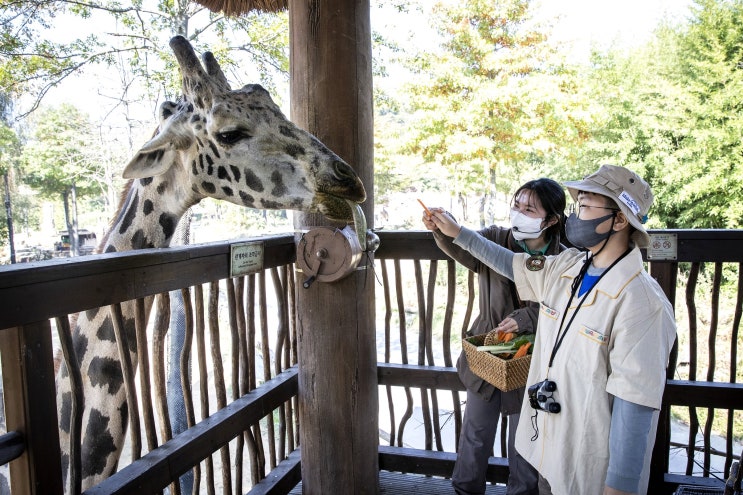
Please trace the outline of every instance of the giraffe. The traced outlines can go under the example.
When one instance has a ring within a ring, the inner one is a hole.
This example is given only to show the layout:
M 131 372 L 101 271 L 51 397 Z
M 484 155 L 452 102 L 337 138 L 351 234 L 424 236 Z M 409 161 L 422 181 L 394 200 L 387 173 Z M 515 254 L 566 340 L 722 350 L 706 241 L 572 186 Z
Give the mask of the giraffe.
M 181 69 L 183 96 L 178 102 L 165 102 L 161 105 L 158 132 L 135 155 L 122 172 L 129 181 L 122 192 L 119 208 L 97 251 L 106 253 L 168 246 L 179 220 L 189 207 L 207 196 L 249 207 L 267 209 L 287 209 L 321 213 L 331 220 L 347 221 L 352 217 L 352 206 L 366 199 L 364 186 L 352 168 L 312 135 L 296 126 L 285 117 L 264 88 L 253 83 L 232 91 L 215 57 L 207 51 L 202 55 L 203 67 L 186 38 L 177 35 L 169 42 Z M 85 403 L 82 428 L 82 490 L 98 483 L 115 472 L 126 433 L 128 413 L 120 361 L 109 310 L 94 309 L 78 314 L 73 333 L 73 342 L 83 379 Z M 71 396 L 67 368 L 63 363 L 57 376 L 58 406 L 64 485 L 68 483 Z M 134 344 L 134 303 L 121 305 L 129 344 Z M 137 363 L 136 345 L 129 345 L 132 363 Z

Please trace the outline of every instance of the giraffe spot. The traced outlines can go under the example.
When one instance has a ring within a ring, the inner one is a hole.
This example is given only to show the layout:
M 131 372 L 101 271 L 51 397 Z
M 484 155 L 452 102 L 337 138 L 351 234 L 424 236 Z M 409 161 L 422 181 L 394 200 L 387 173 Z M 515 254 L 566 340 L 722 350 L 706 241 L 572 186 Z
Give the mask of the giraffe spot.
M 154 210 L 154 206 L 152 201 L 148 199 L 144 201 L 143 208 L 143 214 L 148 215 Z
M 262 208 L 269 209 L 281 209 L 282 205 L 278 202 L 269 200 L 262 199 L 261 202 Z
M 192 174 L 194 175 L 198 175 L 198 170 L 196 165 L 196 161 L 194 159 L 192 162 Z
M 208 143 L 212 151 L 216 158 L 220 158 L 220 155 L 219 150 L 215 144 L 210 140 L 209 139 Z
M 147 186 L 152 183 L 153 179 L 154 181 L 153 177 L 146 177 L 148 178 L 144 178 L 140 179 L 140 181 L 141 185 L 146 186 Z
M 205 169 L 204 160 L 204 156 L 205 155 L 201 154 L 199 156 L 199 166 L 202 171 Z
M 93 321 L 96 317 L 98 313 L 100 310 L 100 308 L 94 308 L 96 309 L 91 309 L 86 311 L 85 314 L 88 321 Z
M 131 241 L 131 248 L 135 250 L 138 249 L 142 249 L 154 247 L 154 245 L 149 241 L 145 235 L 143 230 L 139 228 L 133 235 Z
M 214 184 L 210 182 L 202 182 L 202 188 L 205 192 L 209 194 L 213 194 L 216 192 L 216 188 Z
M 135 193 L 135 195 L 130 204 L 129 208 L 126 212 L 122 219 L 119 229 L 119 234 L 124 234 L 128 230 L 136 216 L 138 205 L 138 193 Z
M 197 114 L 193 114 L 190 119 L 190 123 L 192 124 L 197 122 L 200 121 L 200 116 Z
M 108 430 L 109 418 L 103 415 L 97 409 L 91 409 L 87 426 L 84 436 L 82 447 L 83 457 L 86 461 L 82 467 L 82 478 L 102 474 L 109 456 L 117 450 L 111 434 Z
M 242 191 L 239 191 L 239 195 L 243 204 L 246 206 L 253 206 L 254 204 L 254 197 Z
M 163 181 L 158 185 L 156 189 L 158 194 L 161 195 L 163 195 L 165 191 L 166 191 L 168 186 L 168 182 L 167 181 Z
M 230 169 L 235 180 L 235 182 L 239 182 L 241 177 L 241 174 L 239 168 L 233 165 L 230 165 Z
M 117 252 L 116 248 L 114 246 L 110 245 L 106 247 L 105 252 L 106 253 Z
M 222 186 L 222 190 L 225 195 L 225 196 L 232 197 L 234 194 L 232 188 L 224 186 L 223 188 Z
M 99 340 L 104 340 L 110 342 L 114 342 L 116 341 L 111 318 L 109 313 L 104 319 L 101 324 L 97 331 L 96 336 Z
M 283 176 L 278 171 L 274 171 L 271 175 L 271 182 L 275 185 L 270 194 L 275 197 L 282 197 L 287 194 L 288 190 L 286 186 L 283 182 Z
M 96 356 L 90 362 L 88 377 L 90 379 L 91 385 L 105 387 L 108 394 L 113 395 L 117 393 L 123 385 L 123 376 L 121 368 L 121 363 L 117 360 L 105 357 Z
M 261 192 L 265 189 L 261 181 L 254 172 L 246 168 L 245 173 L 245 178 L 247 186 L 253 190 L 259 192 Z
M 79 363 L 81 363 L 87 351 L 88 345 L 88 341 L 87 337 L 81 334 L 77 330 L 74 332 L 73 339 L 74 344 L 73 346 L 75 350 L 75 354 Z
M 226 168 L 223 166 L 219 166 L 217 171 L 217 175 L 219 179 L 224 180 L 226 179 L 227 181 L 232 182 L 232 180 L 228 173 Z
M 297 139 L 297 135 L 291 127 L 284 125 L 280 125 L 279 128 L 279 132 L 283 135 L 290 138 Z
M 60 407 L 60 419 L 59 417 L 60 428 L 65 432 L 69 434 L 71 426 L 71 418 L 72 392 L 66 392 L 62 394 L 62 403 Z
M 293 158 L 297 158 L 298 156 L 306 154 L 304 148 L 298 145 L 294 144 L 290 144 L 285 147 L 285 152 Z
M 170 239 L 174 232 L 178 222 L 178 218 L 174 215 L 163 213 L 159 219 L 159 223 L 161 226 L 166 239 Z

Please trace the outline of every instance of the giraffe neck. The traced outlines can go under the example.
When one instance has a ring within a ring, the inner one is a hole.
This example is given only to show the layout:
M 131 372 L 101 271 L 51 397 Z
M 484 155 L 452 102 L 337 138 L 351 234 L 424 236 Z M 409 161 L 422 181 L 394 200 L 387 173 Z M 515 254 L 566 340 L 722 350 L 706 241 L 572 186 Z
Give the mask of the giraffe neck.
M 115 472 L 124 442 L 129 414 L 119 356 L 113 330 L 111 313 L 108 308 L 98 308 L 79 313 L 73 336 L 76 342 L 76 352 L 83 380 L 91 385 L 86 390 L 86 406 L 82 421 L 83 442 L 82 465 L 83 489 L 95 485 Z M 116 216 L 99 247 L 100 252 L 115 252 L 168 246 L 180 219 L 188 208 L 198 202 L 201 197 L 189 189 L 180 186 L 178 172 L 184 173 L 182 167 L 173 166 L 169 172 L 155 178 L 132 180 L 122 192 L 122 199 Z M 123 323 L 133 367 L 138 367 L 135 330 L 134 302 L 122 302 Z M 65 379 L 61 385 L 58 407 L 63 419 L 60 435 L 63 453 L 69 453 L 69 423 L 69 383 Z M 149 314 L 152 298 L 145 300 L 145 315 Z M 67 376 L 66 365 L 62 364 L 61 375 Z M 67 468 L 63 470 L 66 484 Z
M 114 252 L 150 248 L 168 247 L 173 237 L 177 224 L 188 208 L 199 202 L 203 198 L 192 190 L 182 187 L 175 172 L 182 169 L 178 167 L 172 167 L 170 172 L 153 178 L 132 180 L 124 191 L 115 219 L 99 247 L 100 252 Z

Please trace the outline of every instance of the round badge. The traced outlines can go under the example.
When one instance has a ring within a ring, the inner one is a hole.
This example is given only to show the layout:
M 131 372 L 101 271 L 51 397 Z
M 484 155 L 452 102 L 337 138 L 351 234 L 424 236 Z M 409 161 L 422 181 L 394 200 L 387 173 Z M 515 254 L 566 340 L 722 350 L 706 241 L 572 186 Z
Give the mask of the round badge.
M 526 261 L 526 268 L 530 271 L 538 271 L 544 268 L 545 261 L 545 257 L 542 255 L 531 255 Z

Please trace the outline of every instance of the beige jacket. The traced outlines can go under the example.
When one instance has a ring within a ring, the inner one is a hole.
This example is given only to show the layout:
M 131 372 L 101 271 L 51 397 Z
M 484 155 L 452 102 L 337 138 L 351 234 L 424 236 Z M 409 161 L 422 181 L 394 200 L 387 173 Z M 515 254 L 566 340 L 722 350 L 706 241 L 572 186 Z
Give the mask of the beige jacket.
M 527 254 L 516 254 L 513 261 L 514 278 L 521 299 L 540 301 L 538 328 L 527 385 L 534 384 L 548 378 L 556 383 L 555 400 L 561 404 L 561 412 L 554 414 L 532 409 L 527 399 L 522 404 L 522 417 L 534 417 L 532 421 L 521 421 L 517 431 L 516 450 L 549 481 L 554 495 L 593 495 L 602 493 L 608 465 L 612 396 L 659 410 L 665 385 L 668 357 L 676 336 L 676 326 L 672 307 L 655 280 L 645 271 L 639 249 L 635 248 L 605 275 L 588 294 L 555 354 L 552 366 L 548 365 L 570 295 L 571 285 L 585 260 L 585 253 L 570 249 L 556 256 L 547 257 L 543 270 L 531 271 L 526 267 Z M 649 468 L 648 454 L 640 486 L 642 493 L 647 487 Z M 576 294 L 564 320 L 566 326 L 581 298 Z M 650 434 L 654 436 L 657 420 L 657 413 Z

